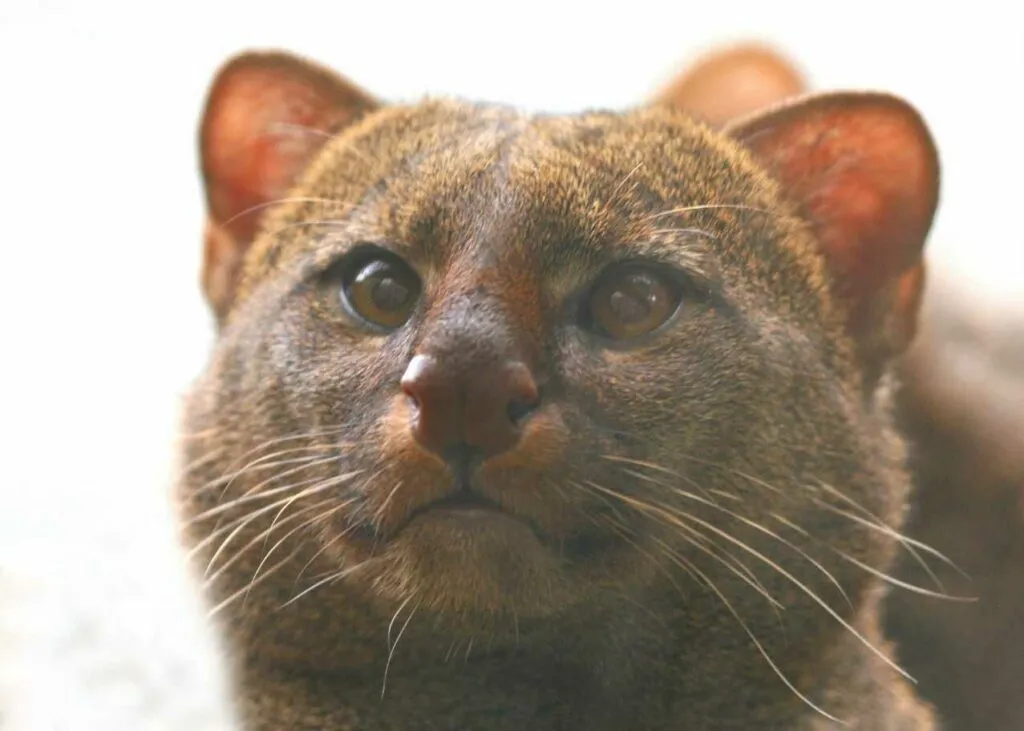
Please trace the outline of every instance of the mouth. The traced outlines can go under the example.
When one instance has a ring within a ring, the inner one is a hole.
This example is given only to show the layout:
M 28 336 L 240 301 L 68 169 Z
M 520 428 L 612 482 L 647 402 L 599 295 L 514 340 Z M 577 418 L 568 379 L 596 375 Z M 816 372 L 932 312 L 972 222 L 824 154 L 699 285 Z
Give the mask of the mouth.
M 365 545 L 372 552 L 382 549 L 384 544 L 403 539 L 409 529 L 415 528 L 414 535 L 423 535 L 423 531 L 446 530 L 449 540 L 461 535 L 456 544 L 469 536 L 491 535 L 495 540 L 500 536 L 519 536 L 516 541 L 526 540 L 527 536 L 537 543 L 557 552 L 562 558 L 572 561 L 589 561 L 600 555 L 621 549 L 623 544 L 622 536 L 594 525 L 603 513 L 603 509 L 588 511 L 589 523 L 566 531 L 549 531 L 542 520 L 519 513 L 486 494 L 465 474 L 457 476 L 448 492 L 413 508 L 396 523 L 384 529 L 369 521 L 359 522 L 358 528 L 350 525 L 346 533 L 350 539 Z
M 586 531 L 557 540 L 551 538 L 533 521 L 514 514 L 493 500 L 467 486 L 463 486 L 448 496 L 419 507 L 405 520 L 405 526 L 424 515 L 434 515 L 452 520 L 457 520 L 467 526 L 474 525 L 480 528 L 487 526 L 493 530 L 503 523 L 513 523 L 528 528 L 534 537 L 543 544 L 557 543 L 561 555 L 570 559 L 583 559 L 603 553 L 611 549 L 621 547 L 621 537 L 616 535 L 608 535 L 603 532 Z
M 511 518 L 515 517 L 502 508 L 498 503 L 467 487 L 463 487 L 443 498 L 420 506 L 409 515 L 407 523 L 426 513 L 442 512 L 466 514 L 481 513 L 500 514 Z

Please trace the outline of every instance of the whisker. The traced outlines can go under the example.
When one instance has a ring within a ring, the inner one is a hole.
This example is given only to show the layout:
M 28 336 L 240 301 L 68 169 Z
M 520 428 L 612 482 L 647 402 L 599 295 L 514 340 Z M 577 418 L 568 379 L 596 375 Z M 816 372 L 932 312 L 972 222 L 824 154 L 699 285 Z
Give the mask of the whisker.
M 293 590 L 297 585 L 299 580 L 301 579 L 305 572 L 314 562 L 318 558 L 322 555 L 334 545 L 344 539 L 345 533 L 336 536 L 322 546 L 313 555 L 304 565 L 297 574 L 293 583 Z
M 248 593 L 255 585 L 252 581 L 245 586 L 233 593 L 227 598 L 213 608 L 208 614 L 209 617 L 214 617 L 239 598 L 238 597 Z M 274 574 L 294 558 L 298 553 L 299 549 L 297 547 L 294 551 L 269 569 L 258 579 L 257 583 L 261 583 Z
M 805 443 L 792 443 L 779 438 L 773 440 L 776 445 L 789 451 L 801 454 L 823 455 L 842 458 L 848 456 L 842 452 L 819 445 L 809 446 Z M 595 430 L 603 433 L 621 436 L 640 443 L 650 443 L 650 438 L 646 435 L 629 430 L 598 424 L 594 426 Z M 680 454 L 679 457 L 695 462 L 715 467 L 724 471 L 729 471 L 729 466 L 708 460 L 695 457 L 689 454 Z M 610 459 L 629 459 L 621 455 L 605 454 L 601 458 Z M 779 490 L 771 485 L 766 485 L 770 490 Z
M 250 524 L 262 515 L 283 506 L 287 507 L 297 499 L 294 495 L 277 501 L 270 505 L 250 513 L 241 520 L 235 521 L 211 534 L 208 538 L 214 537 L 223 532 L 230 531 L 209 560 L 204 575 L 205 581 L 211 581 L 210 572 L 220 556 L 237 536 Z M 257 542 L 264 534 L 260 534 L 251 543 Z
M 769 515 L 779 522 L 793 530 L 807 537 L 811 537 L 807 531 L 795 523 L 789 520 L 783 516 L 774 512 L 769 513 Z
M 233 470 L 228 470 L 222 475 L 213 479 L 193 490 L 192 493 L 197 495 L 217 487 L 223 487 L 222 492 L 227 492 L 234 480 L 243 475 L 262 471 L 286 464 L 293 464 L 308 458 L 290 458 L 286 460 L 268 461 L 284 455 L 299 452 L 308 452 L 323 451 L 334 448 L 333 445 L 312 445 L 277 451 L 248 462 L 244 467 Z
M 944 593 L 935 592 L 901 580 L 866 564 L 838 549 L 831 548 L 845 560 L 886 582 L 894 586 L 916 593 L 935 598 L 968 603 L 978 601 L 978 597 L 960 597 Z
M 790 548 L 814 566 L 835 586 L 849 606 L 853 607 L 852 603 L 847 594 L 836 578 L 819 562 L 793 543 L 767 528 L 711 500 L 704 499 L 697 495 L 651 477 L 626 469 L 625 472 L 633 476 L 653 483 L 670 490 L 675 494 L 708 506 L 733 518 L 769 536 Z M 740 499 L 736 496 L 716 490 L 715 492 L 734 500 Z M 677 475 L 681 478 L 699 488 L 693 480 L 683 475 Z M 734 558 L 742 568 L 750 572 L 747 567 Z M 752 578 L 761 587 L 760 581 L 751 573 Z
M 845 591 L 832 574 L 817 561 L 793 543 L 755 522 L 749 520 L 711 501 L 710 506 L 717 510 L 723 511 L 753 528 L 773 537 L 799 553 L 804 558 L 821 571 L 840 592 L 848 604 L 852 607 L 852 603 Z M 953 599 L 958 598 L 949 594 L 943 585 L 919 555 L 914 552 L 912 546 L 905 546 L 917 559 L 935 582 L 942 593 L 933 592 L 885 575 L 892 581 L 888 583 L 898 582 L 911 590 L 931 596 L 942 597 Z M 880 530 L 898 540 L 906 539 L 909 544 L 912 540 L 893 530 L 879 521 L 878 526 L 873 524 L 838 508 L 816 500 L 814 501 L 820 505 L 832 511 L 837 512 L 876 530 Z M 778 489 L 756 478 L 741 471 L 720 466 L 724 469 L 776 491 Z M 687 477 L 663 467 L 660 471 L 676 475 L 692 483 Z M 784 521 L 787 525 L 808 536 L 807 532 L 789 521 Z M 826 485 L 832 493 L 846 498 L 842 493 Z M 935 552 L 943 560 L 950 564 L 953 568 L 957 568 L 950 560 Z M 698 500 L 700 499 L 690 493 L 681 493 L 683 496 Z M 615 461 L 624 461 L 640 464 L 637 460 L 616 459 Z M 773 512 L 772 516 L 781 521 L 785 520 Z M 935 551 L 921 543 L 921 545 L 926 550 Z M 644 466 L 659 467 L 644 462 Z M 642 477 L 642 475 L 628 471 L 635 476 Z M 659 483 L 671 489 L 676 489 L 671 486 Z M 712 466 L 719 466 L 712 463 L 708 463 Z M 861 507 L 865 512 L 871 512 Z M 683 458 L 688 459 L 688 455 Z
M 703 493 L 708 491 L 685 475 L 679 472 L 652 462 L 628 458 L 618 458 L 611 455 L 602 455 L 610 461 L 641 467 L 672 476 L 685 481 Z M 624 467 L 622 471 L 634 477 L 660 485 L 664 484 L 657 481 L 652 477 Z
M 901 534 L 883 523 L 879 518 L 844 494 L 826 483 L 819 481 L 823 488 L 869 515 L 878 524 L 873 524 L 838 508 L 816 500 L 818 505 L 856 521 L 870 528 L 881 531 L 901 542 L 908 551 L 928 574 L 942 592 L 946 592 L 946 588 L 924 560 L 914 549 L 915 545 L 945 562 L 965 578 L 969 578 L 956 564 L 935 549 Z M 733 468 L 686 455 L 682 458 L 716 467 L 744 478 L 775 492 L 781 492 L 778 488 L 754 476 Z M 685 476 L 663 468 L 663 470 L 687 480 Z M 790 523 L 788 524 L 801 532 L 807 533 Z M 834 578 L 829 577 L 837 587 L 842 592 Z M 609 457 L 615 461 L 629 461 L 624 458 L 619 460 Z M 814 561 L 805 555 L 808 560 Z
M 914 678 L 873 644 L 806 585 L 777 563 L 727 532 L 691 514 L 679 515 L 674 508 L 658 503 L 645 503 L 621 494 L 613 493 L 616 498 L 635 502 L 642 510 L 649 511 L 662 516 L 672 525 L 681 526 L 683 521 L 691 521 L 708 530 L 753 556 L 788 580 L 829 614 L 883 662 L 911 682 L 917 683 Z
M 200 522 L 232 510 L 242 505 L 272 497 L 294 488 L 294 483 L 262 491 L 261 488 L 276 481 L 311 468 L 320 466 L 336 461 L 333 455 L 328 457 L 311 461 L 307 458 L 286 460 L 274 464 L 280 466 L 287 464 L 301 463 L 299 467 L 294 467 L 272 476 L 251 487 L 238 497 L 209 509 L 191 518 L 187 524 Z M 361 470 L 342 474 L 339 479 L 346 480 L 361 473 Z
M 653 214 L 643 219 L 645 222 L 672 215 L 707 210 L 718 210 L 722 209 L 739 210 L 744 210 L 772 215 L 776 215 L 775 212 L 765 208 L 757 207 L 741 204 L 704 204 L 676 208 Z
M 371 521 L 374 525 L 378 525 L 381 517 L 386 510 L 392 500 L 404 483 L 400 481 L 395 484 L 395 485 L 378 507 L 378 508 L 374 510 Z
M 915 679 L 906 671 L 901 668 L 897 663 L 887 656 L 851 625 L 814 592 L 802 582 L 778 564 L 736 538 L 727 532 L 719 529 L 709 523 L 691 515 L 687 515 L 686 519 L 695 521 L 746 552 L 750 553 L 787 579 L 849 631 L 876 656 L 909 681 L 916 683 Z
M 971 580 L 969 576 L 954 562 L 936 549 L 901 533 L 886 524 L 867 510 L 857 505 L 854 501 L 833 488 L 829 490 L 838 497 L 844 498 L 870 516 L 870 521 L 821 500 L 814 499 L 815 504 L 838 515 L 845 517 L 868 528 L 882 533 L 899 541 L 929 575 L 940 589 L 946 591 L 944 586 L 917 551 L 918 549 L 938 559 L 960 574 L 964 579 Z
M 823 565 L 798 546 L 782 536 L 762 525 L 736 512 L 714 502 L 703 500 L 698 496 L 670 485 L 656 481 L 660 485 L 673 491 L 673 493 L 704 504 L 741 522 L 749 527 L 773 538 L 797 553 L 822 573 L 839 592 L 849 607 L 853 608 L 852 602 L 843 587 L 833 574 L 826 569 Z
M 270 511 L 278 508 L 291 498 L 287 496 L 268 505 L 242 515 L 233 520 L 226 525 L 218 527 L 192 546 L 188 553 L 188 560 L 193 559 L 209 546 L 219 536 L 234 529 L 243 528 L 257 518 Z M 289 485 L 292 489 L 314 483 L 316 478 L 311 479 Z M 210 567 L 208 563 L 207 573 Z
M 389 623 L 386 633 L 386 645 L 390 651 L 393 647 L 391 637 L 394 625 L 403 608 L 413 599 L 411 595 L 400 604 Z
M 312 518 L 299 524 L 299 525 L 289 531 L 276 542 L 266 553 L 254 573 L 254 580 L 263 566 L 270 557 L 286 540 L 299 531 L 307 528 L 319 522 L 327 520 L 336 513 L 349 505 L 352 501 L 347 499 L 324 513 L 316 515 Z M 331 499 L 325 502 L 332 502 Z M 319 503 L 318 506 L 322 505 L 324 503 Z
M 772 659 L 767 651 L 724 594 L 708 576 L 687 559 L 679 554 L 661 540 L 656 539 L 672 560 L 689 575 L 712 590 L 745 632 L 760 654 L 772 670 L 789 689 L 803 702 L 817 712 L 841 725 L 848 725 L 847 723 L 830 714 L 815 704 L 796 688 Z M 635 542 L 624 536 L 634 547 L 641 551 Z M 654 561 L 655 565 L 660 566 L 659 562 Z M 643 553 L 653 560 L 649 554 Z M 676 585 L 677 590 L 682 590 Z
M 730 613 L 736 620 L 769 666 L 790 691 L 809 707 L 830 720 L 844 726 L 848 726 L 848 723 L 832 715 L 817 705 L 797 689 L 772 659 L 767 651 L 721 590 L 702 571 L 687 560 L 690 565 L 691 569 L 697 573 L 725 606 Z
M 257 582 L 260 573 L 272 554 L 292 536 L 302 530 L 307 528 L 316 522 L 319 516 L 315 516 L 311 519 L 304 521 L 290 530 L 276 542 L 264 556 L 258 565 L 248 586 L 254 586 Z M 243 609 L 248 601 L 249 593 L 247 591 L 242 603 Z M 298 551 L 301 547 L 301 545 L 295 549 Z
M 278 526 L 286 525 L 332 501 L 332 499 L 327 499 L 311 506 L 307 506 L 280 521 L 276 519 L 269 528 L 262 531 L 236 552 L 234 556 L 224 563 L 214 573 L 206 576 L 206 582 L 209 586 L 241 559 L 252 548 L 262 540 L 266 540 Z M 279 510 L 278 517 L 297 499 L 293 498 Z M 213 559 L 209 565 L 213 566 Z
M 358 527 L 357 525 L 351 525 L 347 529 L 336 535 L 327 542 L 308 560 L 297 574 L 293 583 L 293 589 L 304 574 L 315 561 L 318 558 L 335 545 L 342 541 Z M 345 506 L 351 504 L 351 501 L 346 501 Z M 330 516 L 324 515 L 325 518 Z
M 391 643 L 390 638 L 392 628 L 397 618 L 402 610 L 412 597 L 410 595 L 399 607 L 388 626 L 387 641 L 389 651 L 385 666 L 382 683 L 381 694 L 381 698 L 384 698 L 386 691 L 387 679 L 391 663 L 398 644 L 405 631 L 419 607 L 419 602 L 413 607 L 404 623 L 395 640 L 394 644 Z
M 211 541 L 237 524 L 239 524 L 225 540 L 210 561 L 210 566 L 226 546 L 236 535 L 255 519 L 289 502 L 334 486 L 337 483 L 311 478 L 311 479 L 289 485 L 290 490 L 314 483 L 312 487 L 306 488 L 295 496 L 286 497 L 244 515 L 225 526 L 217 529 L 212 532 L 192 548 L 189 555 L 194 555 L 206 547 Z M 349 478 L 350 473 L 343 476 Z
M 651 230 L 652 234 L 666 233 L 683 234 L 690 234 L 713 239 L 717 241 L 719 237 L 705 230 L 697 228 L 660 228 Z
M 827 542 L 815 537 L 795 523 L 775 513 L 770 513 L 771 517 L 797 532 L 814 541 L 819 545 L 839 555 L 846 560 L 856 565 L 890 584 L 918 593 L 937 598 L 967 602 L 976 601 L 978 598 L 966 597 L 959 597 L 945 593 L 934 592 L 919 586 L 900 580 L 873 567 L 867 565 L 835 548 Z
M 223 483 L 222 493 L 227 493 L 239 477 L 258 471 L 263 471 L 288 464 L 295 464 L 309 461 L 310 457 L 295 457 L 284 460 L 269 461 L 287 454 L 332 451 L 336 450 L 334 445 L 308 445 L 275 452 L 251 461 L 242 468 L 232 473 L 228 473 L 199 488 L 196 493 L 218 486 Z
M 711 467 L 726 472 L 735 474 L 776 493 L 782 492 L 779 488 L 744 472 L 728 466 L 688 455 L 679 455 L 682 459 Z M 619 462 L 644 467 L 686 480 L 693 484 L 691 479 L 678 471 L 653 463 L 615 455 L 602 455 L 603 459 L 614 462 Z
M 204 514 L 188 521 L 181 527 L 186 527 L 208 517 L 221 516 L 202 542 L 196 545 L 194 553 L 203 546 L 211 536 L 219 535 L 251 517 L 254 513 L 250 512 L 233 517 L 226 525 L 221 525 L 224 512 L 229 509 L 236 508 L 241 504 L 272 498 L 316 482 L 320 477 L 310 477 L 303 480 L 292 482 L 254 494 L 250 494 L 251 490 L 247 490 L 239 499 L 231 501 L 225 505 L 217 507 L 207 512 L 214 514 L 209 516 Z M 289 476 L 306 468 L 305 467 L 292 469 L 278 475 L 274 475 L 260 484 L 266 484 Z M 289 499 L 287 497 L 266 507 L 271 510 Z M 255 514 L 262 515 L 262 509 Z
M 305 219 L 282 225 L 265 233 L 269 237 L 277 236 L 288 230 L 308 227 L 321 226 L 332 228 L 342 227 L 348 224 L 347 220 L 339 218 Z
M 708 542 L 720 550 L 725 550 L 709 541 L 707 536 L 698 531 L 691 526 L 678 525 L 677 527 L 689 533 L 688 542 L 696 548 L 719 562 L 759 593 L 776 609 L 784 609 L 783 605 L 776 600 L 763 586 L 750 569 L 726 552 L 741 567 L 738 568 L 728 561 L 724 559 L 703 543 Z M 605 488 L 587 480 L 587 485 L 604 491 L 613 492 Z
M 625 185 L 643 166 L 643 161 L 641 161 L 628 173 L 623 178 L 617 185 L 608 198 L 613 201 L 616 196 Z
M 777 617 L 781 618 L 780 611 L 786 608 L 771 595 L 749 568 L 731 554 L 699 532 L 695 532 L 697 536 L 706 540 L 709 546 L 702 545 L 704 541 L 695 540 L 688 536 L 683 536 L 688 543 L 718 562 L 768 601 Z M 660 539 L 654 539 L 672 557 L 685 560 L 680 553 L 666 544 Z M 710 546 L 721 551 L 731 558 L 732 562 L 725 560 L 709 547 Z
M 649 552 L 642 548 L 622 527 L 612 523 L 610 527 L 619 535 L 621 539 L 628 543 L 636 550 L 647 558 L 672 584 L 680 596 L 685 598 L 686 594 L 676 581 L 674 576 L 666 570 L 664 566 Z M 695 583 L 700 584 L 700 581 L 696 575 L 689 571 L 687 567 L 680 565 L 680 567 L 692 578 Z
M 179 480 L 188 475 L 195 470 L 215 460 L 222 455 L 227 450 L 223 445 L 205 452 L 203 455 L 192 460 L 186 464 L 179 467 L 177 473 L 177 479 Z
M 253 456 L 271 447 L 293 441 L 310 439 L 338 434 L 343 432 L 345 425 L 338 425 L 327 429 L 299 432 L 273 438 L 249 449 L 230 463 L 225 471 L 225 476 L 232 473 L 232 469 L 244 473 L 245 467 L 238 470 L 238 466 L 244 463 Z M 278 452 L 260 457 L 258 461 L 268 458 L 272 458 L 288 452 Z M 310 449 L 308 445 L 296 449 Z M 315 448 L 321 448 L 317 444 Z
M 279 611 L 296 602 L 304 596 L 327 583 L 342 579 L 367 565 L 369 560 L 358 563 L 354 566 L 346 568 L 331 574 L 313 584 L 279 607 Z
M 391 668 L 391 661 L 394 657 L 394 652 L 401 640 L 401 636 L 406 634 L 406 630 L 416 614 L 416 610 L 421 607 L 418 601 L 415 607 L 409 612 L 409 616 L 404 624 L 398 632 L 398 636 L 394 638 L 394 642 L 387 654 L 387 662 L 384 663 L 384 678 L 381 682 L 381 698 L 384 699 L 384 694 L 387 690 L 387 675 Z
M 279 198 L 251 206 L 241 211 L 230 217 L 220 224 L 223 227 L 229 226 L 237 220 L 247 215 L 280 205 L 291 203 L 319 203 L 327 205 L 337 205 L 338 201 L 329 198 L 302 196 L 293 196 L 291 197 Z

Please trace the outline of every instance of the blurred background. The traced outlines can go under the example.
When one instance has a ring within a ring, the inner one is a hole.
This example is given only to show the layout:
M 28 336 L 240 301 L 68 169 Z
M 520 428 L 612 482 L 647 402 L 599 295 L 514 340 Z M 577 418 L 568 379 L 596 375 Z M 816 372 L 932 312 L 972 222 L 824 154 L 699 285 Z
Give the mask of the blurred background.
M 159 525 L 170 477 L 179 396 L 204 363 L 212 327 L 198 287 L 203 208 L 195 144 L 198 117 L 208 84 L 225 57 L 247 48 L 278 47 L 302 53 L 331 66 L 385 100 L 412 100 L 428 92 L 499 101 L 548 112 L 639 104 L 699 53 L 726 42 L 756 40 L 774 45 L 795 61 L 815 89 L 875 88 L 900 94 L 920 109 L 937 139 L 943 162 L 942 202 L 930 242 L 934 277 L 985 310 L 1024 312 L 1024 150 L 1020 130 L 1024 49 L 1020 4 L 985 2 L 931 4 L 868 0 L 851 3 L 743 2 L 475 2 L 267 2 L 147 3 L 2 0 L 0 8 L 0 294 L 3 329 L 0 404 L 4 427 L 0 498 L 0 547 L 10 561 L 63 561 L 72 552 L 88 567 L 89 548 L 116 534 L 141 567 L 152 566 L 145 542 L 171 533 Z

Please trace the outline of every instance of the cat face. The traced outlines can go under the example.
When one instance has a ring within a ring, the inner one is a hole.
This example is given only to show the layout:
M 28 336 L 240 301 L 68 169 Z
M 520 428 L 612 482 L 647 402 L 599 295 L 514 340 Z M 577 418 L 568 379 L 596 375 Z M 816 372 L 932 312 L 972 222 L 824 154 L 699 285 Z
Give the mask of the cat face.
M 920 279 L 918 254 L 934 205 L 934 153 L 915 115 L 888 97 L 821 98 L 718 133 L 666 107 L 562 117 L 529 116 L 501 107 L 437 101 L 373 111 L 310 149 L 289 192 L 269 201 L 250 239 L 229 216 L 214 214 L 211 246 L 232 249 L 230 289 L 213 358 L 189 403 L 193 466 L 182 488 L 195 535 L 233 612 L 271 601 L 323 618 L 358 603 L 386 621 L 404 603 L 452 628 L 549 619 L 620 596 L 667 592 L 689 583 L 761 602 L 828 607 L 866 592 L 872 576 L 854 564 L 885 565 L 893 541 L 862 515 L 893 521 L 902 507 L 901 455 L 875 405 L 877 372 L 910 331 Z M 902 184 L 875 172 L 871 115 L 883 118 L 886 136 L 903 130 Z

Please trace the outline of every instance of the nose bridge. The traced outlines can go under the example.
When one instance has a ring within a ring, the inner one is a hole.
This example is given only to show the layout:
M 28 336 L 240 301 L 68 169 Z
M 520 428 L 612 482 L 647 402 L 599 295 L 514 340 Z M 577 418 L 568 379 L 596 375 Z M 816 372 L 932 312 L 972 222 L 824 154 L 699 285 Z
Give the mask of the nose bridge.
M 542 325 L 539 288 L 524 262 L 506 252 L 499 260 L 477 261 L 451 267 L 447 279 L 439 289 L 439 296 L 432 306 L 417 353 L 428 349 L 463 360 L 516 358 L 535 366 L 540 349 Z
M 426 331 L 416 349 L 416 353 L 428 353 L 437 359 L 445 361 L 449 367 L 460 371 L 471 366 L 478 368 L 504 359 L 517 357 L 519 348 L 518 339 L 499 298 L 481 287 L 477 287 L 474 291 L 454 293 L 436 304 L 434 317 L 428 321 Z

